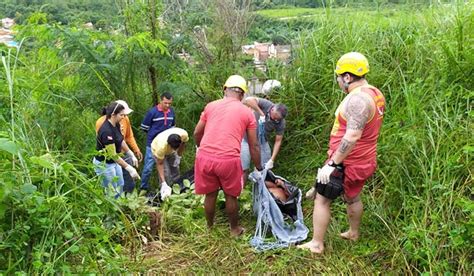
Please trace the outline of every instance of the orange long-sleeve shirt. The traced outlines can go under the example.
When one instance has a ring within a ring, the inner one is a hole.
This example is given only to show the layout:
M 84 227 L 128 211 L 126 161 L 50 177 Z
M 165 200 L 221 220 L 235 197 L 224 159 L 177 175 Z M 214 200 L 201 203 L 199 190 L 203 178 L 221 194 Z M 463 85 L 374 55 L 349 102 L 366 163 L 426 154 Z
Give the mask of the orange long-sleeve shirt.
M 121 132 L 124 137 L 124 139 L 128 145 L 134 153 L 140 152 L 140 150 L 137 144 L 132 130 L 130 121 L 127 115 L 121 120 L 120 124 L 121 128 Z M 97 133 L 100 128 L 105 121 L 106 117 L 105 115 L 101 117 L 96 121 L 96 123 L 95 128 Z

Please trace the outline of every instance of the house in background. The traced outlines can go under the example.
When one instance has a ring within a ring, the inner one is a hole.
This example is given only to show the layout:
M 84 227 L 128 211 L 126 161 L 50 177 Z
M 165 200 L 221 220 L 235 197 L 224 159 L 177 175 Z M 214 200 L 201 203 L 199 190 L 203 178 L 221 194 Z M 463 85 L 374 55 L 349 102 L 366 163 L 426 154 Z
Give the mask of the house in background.
M 8 18 L 3 18 L 2 20 L 1 18 L 1 23 L 2 27 L 0 29 L 0 43 L 2 43 L 9 47 L 17 47 L 18 43 L 14 41 L 14 34 L 13 30 L 11 30 L 15 23 L 14 19 Z
M 257 69 L 264 71 L 266 71 L 266 67 L 265 63 L 268 59 L 275 58 L 281 61 L 286 64 L 289 62 L 291 55 L 291 45 L 275 45 L 271 43 L 264 43 L 254 42 L 254 44 L 242 46 L 242 54 L 253 55 L 254 64 Z
M 1 22 L 2 28 L 7 29 L 11 29 L 15 24 L 15 23 L 14 19 L 8 18 L 5 18 L 1 19 Z

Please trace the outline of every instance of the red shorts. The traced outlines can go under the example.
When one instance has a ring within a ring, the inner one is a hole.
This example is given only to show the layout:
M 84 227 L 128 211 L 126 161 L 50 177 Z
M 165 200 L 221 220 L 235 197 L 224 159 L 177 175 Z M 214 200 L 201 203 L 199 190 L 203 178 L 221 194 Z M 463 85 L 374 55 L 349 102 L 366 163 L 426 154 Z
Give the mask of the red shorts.
M 364 185 L 366 180 L 374 173 L 376 168 L 376 164 L 364 164 L 362 165 L 351 165 L 345 166 L 344 173 L 344 184 L 343 184 L 345 196 L 350 199 L 356 197 L 361 191 Z
M 240 157 L 219 158 L 214 156 L 209 156 L 204 153 L 199 152 L 196 158 L 194 171 L 195 173 L 195 194 L 208 194 L 222 189 L 225 194 L 236 197 L 240 195 L 243 188 L 243 172 Z

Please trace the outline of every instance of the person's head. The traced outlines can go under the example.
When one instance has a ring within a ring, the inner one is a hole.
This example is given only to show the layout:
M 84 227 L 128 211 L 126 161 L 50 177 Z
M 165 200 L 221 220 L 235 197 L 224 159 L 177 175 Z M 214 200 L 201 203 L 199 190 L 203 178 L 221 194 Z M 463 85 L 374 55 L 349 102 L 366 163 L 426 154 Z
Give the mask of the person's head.
M 231 75 L 226 81 L 223 87 L 224 92 L 226 96 L 229 96 L 239 98 L 240 98 L 241 101 L 244 95 L 244 94 L 248 92 L 247 82 L 246 81 L 242 76 L 238 75 Z
M 365 56 L 360 53 L 356 52 L 351 52 L 343 55 L 337 62 L 335 70 L 336 80 L 341 89 L 347 92 L 350 84 L 365 78 L 365 76 L 369 71 L 369 65 L 368 61 Z
M 124 111 L 125 115 L 128 115 L 134 111 L 129 107 L 129 105 L 123 100 L 117 100 L 114 102 L 118 103 L 124 107 Z
M 167 142 L 170 146 L 172 149 L 177 150 L 181 144 L 182 143 L 181 136 L 177 134 L 172 134 L 168 136 Z
M 168 92 L 164 92 L 160 97 L 160 104 L 163 111 L 167 111 L 171 106 L 173 101 L 173 95 Z
M 287 116 L 288 110 L 286 106 L 286 105 L 279 103 L 277 104 L 275 104 L 270 110 L 270 119 L 273 121 L 278 123 L 279 122 Z
M 119 122 L 126 116 L 125 111 L 124 113 L 125 107 L 124 106 L 116 102 L 111 102 L 105 109 L 105 114 L 107 119 L 111 119 L 115 121 L 115 122 Z

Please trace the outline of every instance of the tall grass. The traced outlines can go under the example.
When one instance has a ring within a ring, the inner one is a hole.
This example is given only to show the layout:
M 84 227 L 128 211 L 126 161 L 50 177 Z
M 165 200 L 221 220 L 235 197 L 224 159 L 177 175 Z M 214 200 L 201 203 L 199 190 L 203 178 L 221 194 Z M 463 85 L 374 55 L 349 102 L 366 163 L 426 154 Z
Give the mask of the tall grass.
M 472 4 L 461 5 L 452 7 L 427 10 L 416 15 L 393 21 L 377 17 L 359 21 L 345 20 L 333 12 L 321 22 L 321 26 L 310 36 L 302 36 L 298 46 L 300 50 L 289 75 L 288 85 L 278 99 L 288 104 L 290 109 L 288 140 L 303 145 L 304 150 L 296 151 L 290 146 L 285 146 L 282 154 L 296 163 L 286 167 L 287 174 L 314 175 L 314 168 L 324 161 L 327 142 L 335 108 L 342 96 L 332 79 L 334 63 L 343 52 L 356 51 L 364 53 L 370 61 L 371 71 L 368 76 L 369 82 L 382 90 L 387 100 L 387 111 L 379 142 L 378 154 L 379 168 L 373 180 L 368 183 L 365 193 L 368 201 L 364 230 L 373 233 L 390 233 L 384 243 L 393 247 L 393 256 L 398 263 L 405 263 L 406 272 L 433 272 L 451 271 L 461 273 L 472 272 L 472 213 L 472 127 L 472 86 L 466 83 L 466 71 L 472 76 L 474 52 L 474 31 L 464 31 L 473 25 Z M 309 177 L 300 177 L 302 181 L 309 184 Z M 369 231 L 367 225 L 373 226 Z
M 386 95 L 387 111 L 378 146 L 379 170 L 364 188 L 365 211 L 360 242 L 350 243 L 339 239 L 337 234 L 347 227 L 344 204 L 335 201 L 332 221 L 326 239 L 326 253 L 316 259 L 308 253 L 293 248 L 256 254 L 248 244 L 256 223 L 250 208 L 250 191 L 246 190 L 241 199 L 241 223 L 249 230 L 241 240 L 229 239 L 227 220 L 219 199 L 216 227 L 209 232 L 206 227 L 200 199 L 189 194 L 173 198 L 161 208 L 163 218 L 158 238 L 143 248 L 144 241 L 151 241 L 145 230 L 146 217 L 139 199 L 113 201 L 103 196 L 99 182 L 90 165 L 94 144 L 93 126 L 100 106 L 118 96 L 132 103 L 134 125 L 138 125 L 146 109 L 151 106 L 146 87 L 147 75 L 131 70 L 134 56 L 126 56 L 116 40 L 118 53 L 109 54 L 109 48 L 90 46 L 94 40 L 114 39 L 102 34 L 86 34 L 76 29 L 54 32 L 51 27 L 39 24 L 30 27 L 25 41 L 28 51 L 7 55 L 1 76 L 0 137 L 0 270 L 8 274 L 17 271 L 28 273 L 118 273 L 130 271 L 164 273 L 254 273 L 309 274 L 443 273 L 472 274 L 473 233 L 472 174 L 473 141 L 472 81 L 474 58 L 474 8 L 470 2 L 418 11 L 392 10 L 325 9 L 315 18 L 314 31 L 299 34 L 292 63 L 288 66 L 270 66 L 267 77 L 280 79 L 285 87 L 271 98 L 286 103 L 290 110 L 284 142 L 275 170 L 305 189 L 313 184 L 316 169 L 324 161 L 335 109 L 344 96 L 334 82 L 334 65 L 339 56 L 348 51 L 360 51 L 368 57 L 371 65 L 368 80 Z M 221 83 L 233 68 L 246 76 L 250 76 L 240 62 L 192 67 L 174 66 L 175 61 L 170 59 L 160 66 L 163 73 L 161 88 L 175 93 L 179 124 L 191 132 L 206 101 L 220 97 Z M 312 202 L 303 204 L 306 224 L 311 226 Z M 185 154 L 184 167 L 191 168 L 193 154 L 189 147 Z M 143 134 L 136 132 L 139 144 L 144 142 Z M 19 65 L 12 75 L 12 64 L 17 61 Z
M 18 272 L 37 274 L 44 273 L 71 273 L 124 271 L 125 264 L 136 261 L 137 253 L 141 246 L 140 238 L 143 224 L 148 220 L 138 210 L 145 205 L 139 199 L 117 201 L 104 196 L 98 178 L 94 176 L 91 164 L 91 152 L 78 156 L 73 152 L 61 151 L 62 147 L 55 143 L 55 139 L 69 137 L 66 133 L 54 133 L 60 126 L 50 127 L 55 124 L 61 124 L 63 130 L 69 131 L 73 129 L 76 134 L 81 132 L 82 119 L 87 118 L 87 113 L 79 120 L 81 112 L 75 113 L 77 109 L 63 110 L 67 105 L 60 106 L 54 99 L 69 99 L 66 94 L 55 96 L 53 90 L 59 88 L 64 89 L 71 81 L 69 77 L 62 78 L 67 71 L 61 70 L 50 72 L 47 64 L 35 64 L 36 60 L 25 61 L 18 48 L 2 58 L 2 66 L 0 81 L 1 90 L 9 92 L 8 110 L 2 109 L 0 120 L 2 127 L 0 134 L 0 223 L 0 270 L 7 274 Z M 40 86 L 45 82 L 55 82 L 54 87 Z M 45 78 L 35 78 L 35 74 L 48 76 Z M 53 51 L 49 51 L 50 58 L 55 57 Z M 74 139 L 83 140 L 77 134 Z M 21 64 L 20 69 L 14 64 Z M 28 65 L 37 68 L 32 70 Z

